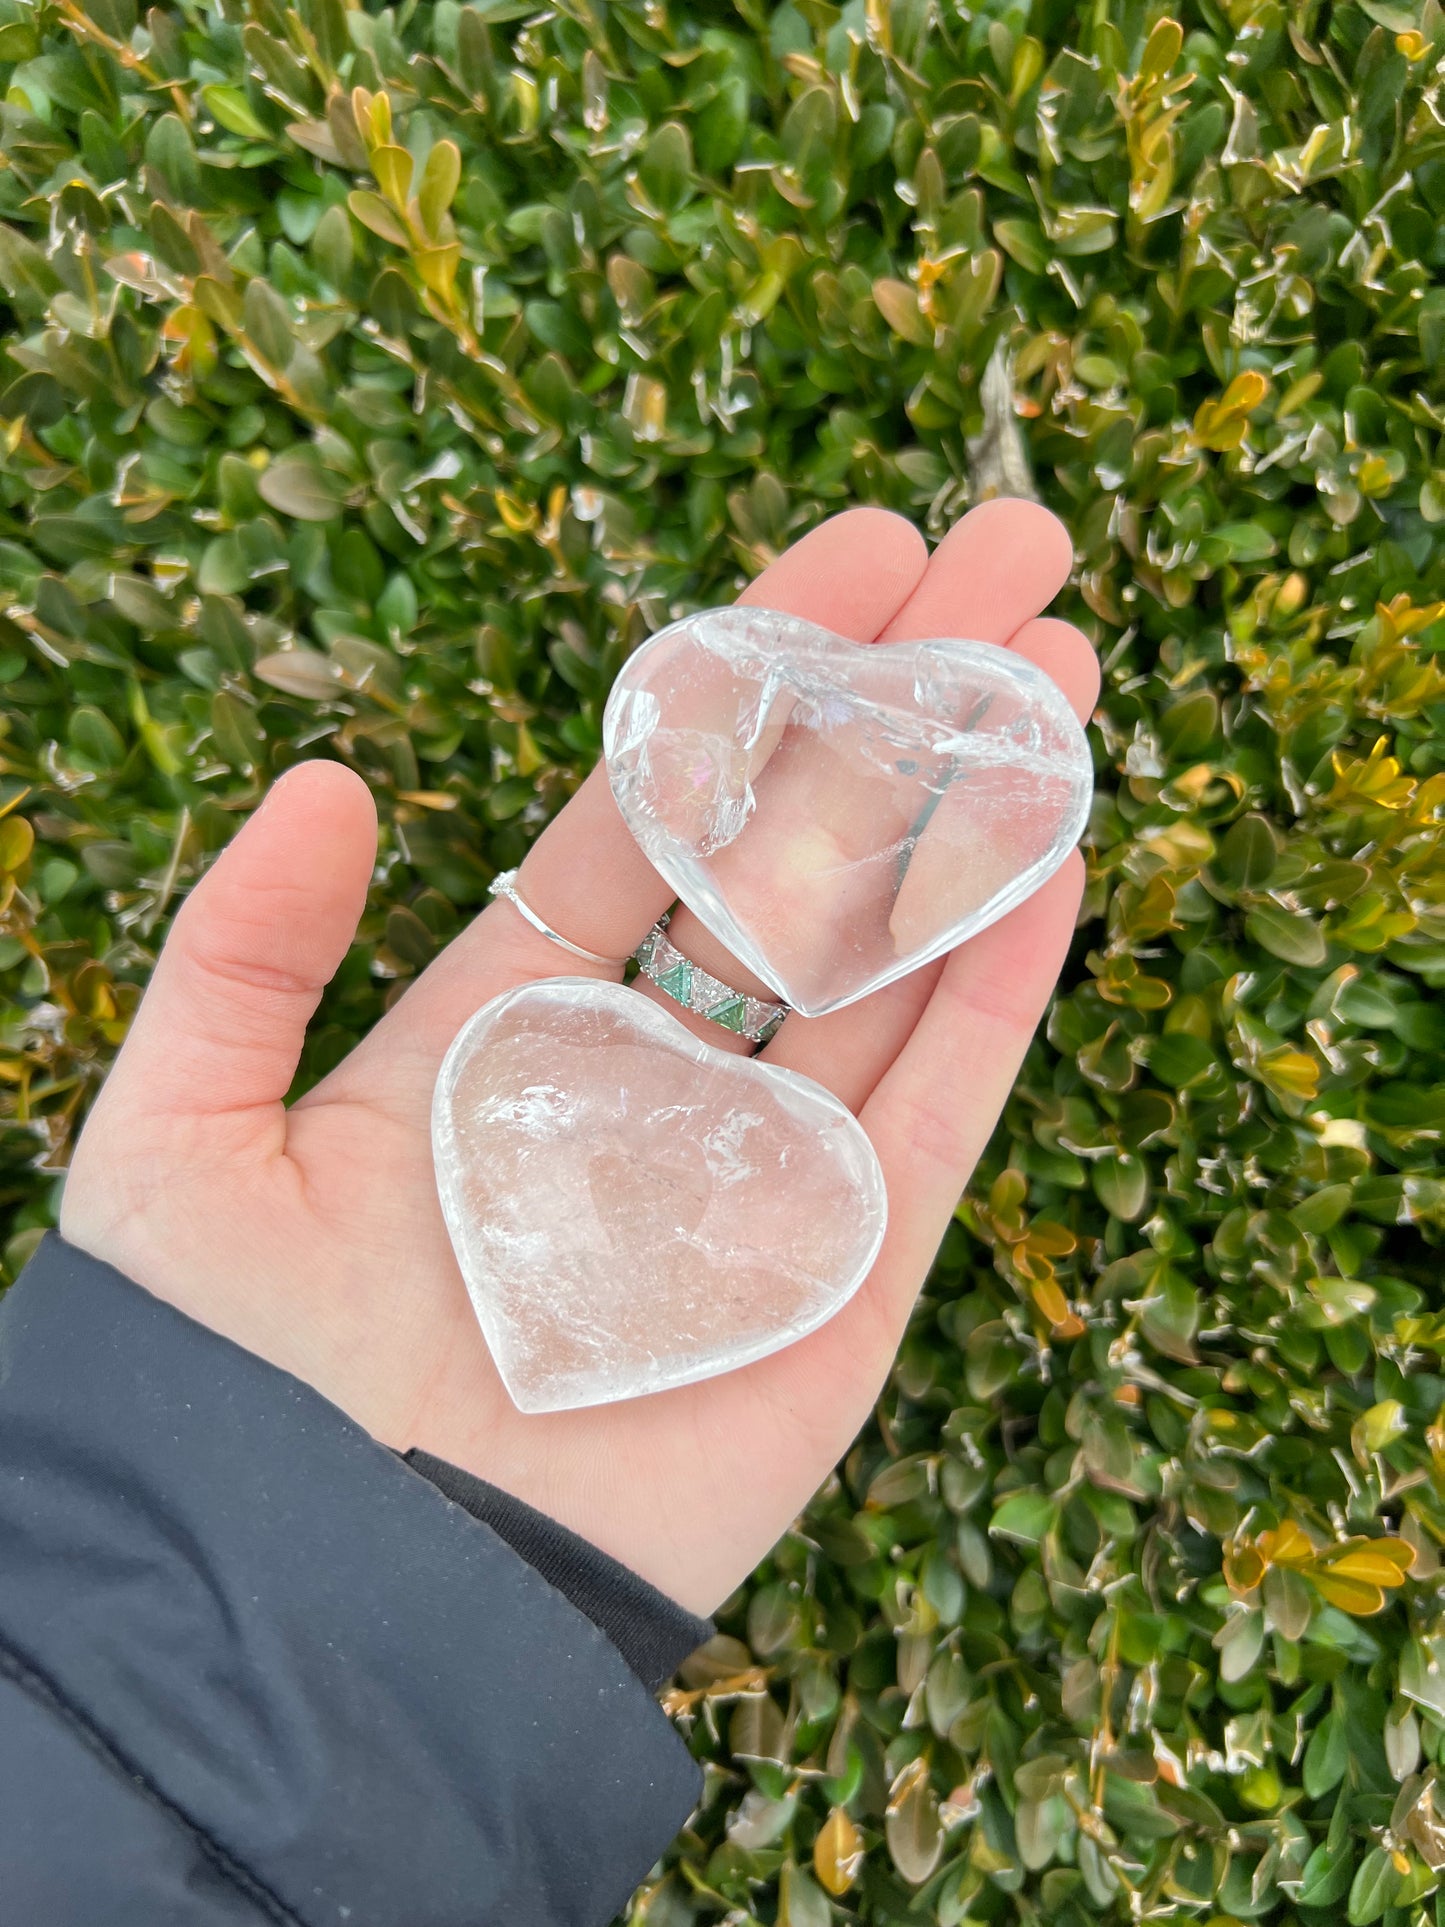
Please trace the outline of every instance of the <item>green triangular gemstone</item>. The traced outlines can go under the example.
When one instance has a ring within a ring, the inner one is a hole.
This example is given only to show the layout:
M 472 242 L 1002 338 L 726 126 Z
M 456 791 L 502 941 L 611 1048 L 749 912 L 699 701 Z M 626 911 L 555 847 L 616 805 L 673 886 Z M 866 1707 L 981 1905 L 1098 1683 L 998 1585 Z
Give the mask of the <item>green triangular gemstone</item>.
M 690 995 L 693 967 L 687 959 L 681 959 L 657 979 L 658 987 L 677 1001 L 685 1005 Z
M 746 1000 L 740 996 L 736 996 L 712 1008 L 706 1014 L 710 1020 L 735 1032 L 742 1032 L 746 1022 Z

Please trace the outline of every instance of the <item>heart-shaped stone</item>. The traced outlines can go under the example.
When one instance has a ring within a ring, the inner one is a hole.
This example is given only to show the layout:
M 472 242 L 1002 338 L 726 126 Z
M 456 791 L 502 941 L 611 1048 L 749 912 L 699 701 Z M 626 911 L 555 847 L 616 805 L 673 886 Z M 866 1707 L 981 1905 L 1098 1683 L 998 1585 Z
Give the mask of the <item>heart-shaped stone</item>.
M 756 1360 L 804 1336 L 840 1309 L 870 1270 L 883 1236 L 887 1202 L 881 1168 L 861 1125 L 831 1093 L 796 1073 L 721 1051 L 695 1037 L 666 1010 L 624 985 L 559 977 L 508 992 L 485 1005 L 459 1033 L 443 1062 L 433 1103 L 433 1145 L 442 1208 L 463 1277 L 501 1378 L 521 1411 L 540 1412 L 604 1403 L 693 1382 Z
M 607 704 L 603 739 L 613 794 L 639 845 L 673 890 L 756 976 L 806 1016 L 837 1009 L 914 970 L 989 925 L 1026 898 L 1062 863 L 1084 828 L 1093 787 L 1086 735 L 1056 684 L 1029 660 L 989 644 L 946 639 L 863 647 L 787 614 L 741 606 L 692 615 L 661 630 L 625 663 Z

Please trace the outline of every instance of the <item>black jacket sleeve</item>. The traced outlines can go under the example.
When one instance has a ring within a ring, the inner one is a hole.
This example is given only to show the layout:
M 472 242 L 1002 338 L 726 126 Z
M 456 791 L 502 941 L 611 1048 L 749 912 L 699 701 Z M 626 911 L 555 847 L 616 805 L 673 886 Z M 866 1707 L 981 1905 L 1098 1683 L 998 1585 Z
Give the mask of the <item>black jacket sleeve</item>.
M 406 1462 L 477 1519 L 488 1525 L 540 1574 L 583 1611 L 614 1644 L 643 1683 L 656 1690 L 675 1673 L 683 1660 L 717 1631 L 712 1621 L 690 1614 L 637 1575 L 555 1521 L 479 1478 L 416 1447 L 404 1454 Z
M 435 1460 L 414 1467 L 379 1445 L 321 1396 L 52 1237 L 0 1306 L 0 1913 L 17 1927 L 341 1927 L 556 1927 L 608 1921 L 685 1819 L 700 1787 L 696 1768 L 642 1681 L 706 1630 L 616 1565 L 524 1508 Z

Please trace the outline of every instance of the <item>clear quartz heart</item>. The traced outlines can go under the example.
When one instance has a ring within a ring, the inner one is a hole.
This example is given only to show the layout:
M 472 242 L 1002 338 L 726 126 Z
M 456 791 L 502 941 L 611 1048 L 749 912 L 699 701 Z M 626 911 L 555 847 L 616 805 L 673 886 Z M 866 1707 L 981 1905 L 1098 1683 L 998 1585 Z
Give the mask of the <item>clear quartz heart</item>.
M 629 986 L 559 977 L 505 993 L 482 1008 L 459 1033 L 441 1066 L 433 1106 L 433 1152 L 444 1216 L 467 1288 L 500 1375 L 521 1411 L 546 1412 L 634 1397 L 726 1372 L 786 1346 L 820 1325 L 844 1304 L 870 1270 L 883 1236 L 887 1203 L 881 1168 L 861 1125 L 831 1093 L 796 1073 L 717 1050 Z
M 946 639 L 862 647 L 785 613 L 740 606 L 690 616 L 660 631 L 625 663 L 607 704 L 603 741 L 613 793 L 632 834 L 673 890 L 755 975 L 804 1015 L 819 1015 L 854 1001 L 968 939 L 1024 900 L 1061 864 L 1085 827 L 1092 790 L 1092 763 L 1084 733 L 1057 684 L 1027 659 L 984 643 Z

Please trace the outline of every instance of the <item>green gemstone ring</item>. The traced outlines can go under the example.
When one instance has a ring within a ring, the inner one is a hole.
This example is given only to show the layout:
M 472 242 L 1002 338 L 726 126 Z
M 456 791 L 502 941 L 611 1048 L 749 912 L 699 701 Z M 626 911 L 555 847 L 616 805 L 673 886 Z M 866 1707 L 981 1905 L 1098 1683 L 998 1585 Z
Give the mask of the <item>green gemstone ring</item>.
M 668 996 L 687 1009 L 761 1046 L 770 1040 L 789 1013 L 787 1004 L 750 997 L 707 972 L 680 953 L 665 934 L 670 912 L 656 924 L 634 953 L 640 972 Z

